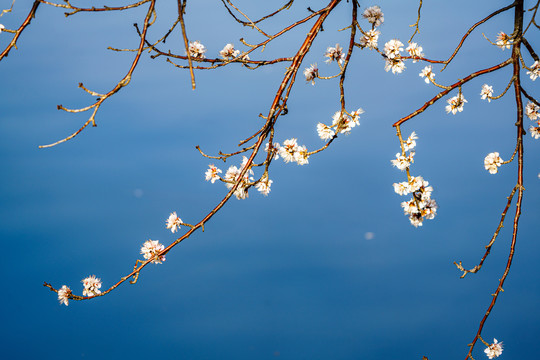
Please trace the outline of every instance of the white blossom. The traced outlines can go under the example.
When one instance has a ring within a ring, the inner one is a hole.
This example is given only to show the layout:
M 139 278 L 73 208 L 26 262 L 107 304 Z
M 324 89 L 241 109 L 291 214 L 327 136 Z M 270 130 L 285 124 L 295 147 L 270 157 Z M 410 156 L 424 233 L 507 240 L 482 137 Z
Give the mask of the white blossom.
M 356 126 L 358 126 L 360 125 L 359 121 L 360 117 L 360 114 L 363 114 L 365 111 L 361 108 L 359 108 L 355 111 L 351 112 L 352 121 L 353 121 Z
M 225 177 L 227 189 L 231 189 L 237 182 L 240 182 L 234 193 L 238 200 L 248 198 L 248 192 L 247 187 L 248 183 L 254 179 L 249 175 L 253 175 L 253 170 L 251 169 L 247 170 L 243 177 L 240 179 L 240 174 L 242 170 L 247 164 L 248 158 L 244 156 L 242 164 L 240 169 L 235 166 L 231 166 L 227 171 Z
M 400 153 L 396 153 L 396 159 L 391 160 L 392 165 L 403 171 L 403 170 L 407 169 L 410 165 L 410 164 L 414 162 L 414 156 L 415 152 L 411 151 L 408 156 L 405 156 Z
M 343 52 L 343 48 L 338 45 L 337 43 L 335 47 L 329 47 L 328 46 L 327 51 L 324 55 L 324 56 L 329 58 L 324 62 L 329 63 L 333 61 L 337 61 L 340 65 L 344 62 L 345 58 L 345 54 Z
M 503 349 L 503 343 L 501 342 L 499 343 L 496 338 L 495 340 L 494 338 L 494 342 L 487 347 L 484 351 L 490 360 L 491 359 L 499 357 L 502 353 Z
M 527 71 L 527 74 L 530 76 L 531 80 L 535 81 L 540 75 L 540 63 L 537 61 L 535 61 L 531 66 L 531 71 Z
M 190 56 L 195 59 L 204 59 L 205 57 L 204 53 L 206 52 L 206 49 L 204 45 L 202 45 L 199 41 L 189 42 L 189 48 L 188 46 Z
M 446 112 L 448 113 L 453 112 L 451 113 L 455 115 L 458 111 L 461 112 L 463 111 L 463 106 L 467 101 L 463 96 L 462 94 L 458 94 L 458 95 L 453 97 L 446 101 L 450 104 L 446 106 Z
M 65 305 L 68 306 L 69 302 L 69 297 L 71 296 L 72 292 L 70 288 L 65 285 L 63 285 L 58 291 L 58 299 L 60 303 Z
M 531 134 L 531 136 L 535 139 L 536 139 L 540 138 L 540 126 L 536 127 L 532 126 L 530 126 L 529 130 Z
M 234 45 L 230 43 L 228 43 L 219 53 L 222 58 L 225 59 L 229 59 L 237 57 L 240 53 L 240 51 L 234 49 Z
M 423 49 L 423 48 L 416 43 L 414 41 L 413 43 L 409 43 L 409 45 L 406 49 L 407 52 L 409 52 L 410 56 L 414 58 L 421 58 L 425 55 L 422 53 Z M 414 59 L 413 58 L 413 63 L 414 63 L 418 60 Z
M 288 139 L 284 141 L 283 145 L 279 148 L 279 154 L 287 164 L 289 162 L 295 161 L 295 153 L 296 153 L 298 149 L 297 140 L 296 138 L 291 138 L 293 139 Z
M 385 71 L 387 72 L 391 69 L 393 74 L 400 73 L 405 69 L 405 65 L 403 61 L 399 59 L 386 59 L 385 67 Z
M 0 32 L 2 32 L 5 28 L 6 27 L 2 24 L 0 24 Z
M 413 131 L 404 144 L 404 150 L 407 151 L 408 151 L 415 148 L 416 144 L 416 141 L 418 138 L 415 132 Z
M 485 83 L 482 87 L 480 95 L 481 95 L 481 99 L 483 100 L 487 99 L 489 103 L 491 100 L 491 98 L 493 94 L 493 87 L 486 84 Z
M 420 77 L 424 78 L 424 80 L 428 85 L 430 82 L 430 80 L 433 81 L 435 76 L 435 75 L 432 70 L 432 66 L 430 64 L 429 66 L 425 66 L 424 68 L 419 75 Z
M 376 27 L 381 25 L 384 21 L 384 15 L 379 6 L 374 6 L 366 8 L 362 15 L 363 15 L 363 17 L 367 19 L 369 23 L 373 24 Z
M 319 137 L 324 141 L 329 140 L 334 136 L 334 131 L 328 126 L 322 123 L 318 123 L 317 128 L 317 132 Z
M 385 43 L 384 50 L 385 54 L 387 58 L 392 59 L 401 57 L 401 56 L 400 52 L 403 51 L 403 43 L 401 42 L 397 39 L 393 39 Z
M 506 49 L 510 49 L 513 43 L 512 38 L 505 33 L 501 31 L 500 31 L 496 39 L 496 45 L 502 49 L 503 51 L 506 47 Z
M 269 180 L 267 176 L 265 176 L 255 185 L 256 189 L 261 193 L 266 196 L 269 194 L 271 185 L 274 182 L 271 180 Z
M 176 212 L 172 212 L 166 221 L 166 228 L 171 230 L 172 233 L 175 233 L 181 225 L 182 224 L 182 220 L 178 217 Z
M 205 180 L 207 181 L 211 181 L 211 183 L 213 183 L 220 178 L 219 173 L 222 173 L 222 170 L 218 168 L 213 164 L 211 164 L 210 163 L 209 168 L 205 173 Z
M 534 103 L 529 101 L 527 105 L 526 106 L 525 111 L 526 115 L 531 119 L 529 120 L 536 120 L 540 118 L 540 107 Z
M 317 64 L 311 64 L 311 66 L 305 69 L 303 73 L 305 77 L 307 82 L 311 81 L 312 85 L 315 85 L 315 80 L 318 76 L 318 71 Z
M 151 262 L 156 264 L 160 264 L 166 260 L 165 255 L 162 255 L 156 258 L 156 255 L 160 252 L 164 250 L 164 245 L 160 244 L 159 240 L 147 240 L 143 245 L 140 252 L 146 260 L 153 259 Z
M 496 174 L 498 172 L 498 168 L 502 165 L 503 161 L 498 152 L 494 152 L 489 154 L 485 157 L 484 162 L 485 169 L 489 171 L 491 175 L 492 174 Z
M 100 279 L 95 277 L 95 275 L 92 275 L 82 280 L 83 286 L 84 286 L 83 295 L 86 296 L 92 296 L 97 295 L 101 293 L 100 289 L 102 285 L 102 283 Z
M 377 48 L 378 44 L 378 38 L 380 34 L 379 30 L 372 29 L 363 34 L 359 41 L 361 47 L 364 48 L 374 49 Z
M 402 195 L 406 195 L 410 193 L 409 189 L 409 185 L 408 182 L 401 182 L 399 183 L 395 183 L 393 184 L 394 190 L 397 194 Z
M 309 163 L 308 159 L 309 157 L 308 152 L 306 146 L 302 145 L 303 146 L 298 146 L 297 149 L 296 153 L 294 154 L 294 158 L 298 165 L 305 165 Z

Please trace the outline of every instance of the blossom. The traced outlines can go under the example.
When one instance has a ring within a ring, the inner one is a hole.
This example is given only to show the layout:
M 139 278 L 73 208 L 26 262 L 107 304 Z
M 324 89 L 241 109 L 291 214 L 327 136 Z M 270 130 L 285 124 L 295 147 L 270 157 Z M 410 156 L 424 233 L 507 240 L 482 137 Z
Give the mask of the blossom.
M 535 139 L 536 139 L 540 138 L 540 126 L 536 127 L 532 126 L 530 126 L 529 130 L 531 134 L 531 136 Z
M 240 169 L 235 166 L 230 166 L 226 173 L 225 178 L 227 188 L 230 189 L 238 182 L 239 184 L 234 193 L 238 200 L 248 198 L 248 183 L 254 179 L 250 175 L 255 174 L 251 168 L 247 170 L 242 178 L 240 178 L 240 174 L 243 169 L 247 166 L 248 159 L 245 155 L 242 162 Z
M 484 351 L 490 360 L 491 359 L 496 358 L 502 354 L 503 348 L 503 343 L 501 342 L 499 343 L 496 338 L 495 340 L 494 338 L 494 342 L 487 347 Z
M 414 156 L 415 152 L 411 151 L 409 155 L 405 156 L 399 153 L 396 154 L 396 159 L 391 160 L 393 166 L 394 166 L 403 171 L 404 170 L 410 166 L 410 164 L 414 162 Z
M 369 23 L 374 24 L 372 25 L 376 27 L 381 25 L 384 21 L 384 15 L 379 6 L 371 6 L 373 7 L 369 7 L 362 13 L 363 17 L 367 19 Z
M 345 133 L 349 133 L 351 129 L 359 124 L 359 114 L 365 112 L 360 108 L 352 113 L 353 117 L 350 116 L 344 112 L 338 111 L 332 116 L 333 120 L 332 127 L 336 127 L 336 132 Z
M 271 185 L 274 182 L 271 180 L 269 180 L 267 176 L 264 176 L 255 186 L 257 190 L 261 193 L 266 196 L 269 194 Z
M 6 27 L 2 24 L 0 24 L 0 32 L 2 32 L 5 28 Z
M 322 123 L 318 123 L 317 128 L 318 135 L 321 139 L 326 141 L 327 140 L 331 139 L 334 135 L 334 131 L 328 126 Z
M 205 173 L 205 180 L 207 181 L 211 181 L 211 183 L 215 183 L 216 180 L 220 179 L 219 173 L 222 173 L 222 171 L 213 164 L 211 164 L 210 166 L 209 164 L 209 168 Z
M 482 87 L 481 93 L 480 93 L 482 101 L 483 100 L 487 99 L 489 103 L 491 100 L 491 98 L 493 94 L 493 91 L 492 86 L 490 86 L 486 84 L 485 83 Z
M 189 43 L 188 51 L 189 49 L 189 54 L 192 58 L 199 59 L 204 59 L 205 57 L 204 53 L 206 52 L 206 49 L 204 45 L 203 45 L 198 41 L 194 41 Z
M 234 45 L 229 43 L 218 53 L 223 57 L 221 58 L 225 59 L 229 59 L 237 57 L 240 53 L 240 51 L 234 49 Z
M 416 145 L 416 141 L 418 138 L 415 132 L 413 131 L 404 144 L 404 150 L 407 151 L 408 151 L 415 148 Z
M 164 250 L 164 245 L 160 244 L 158 240 L 147 240 L 141 248 L 141 252 L 146 260 L 153 259 L 151 262 L 156 264 L 160 264 L 166 260 L 164 255 L 157 257 L 156 256 L 158 253 Z
M 318 71 L 317 64 L 311 64 L 311 66 L 305 69 L 303 73 L 306 79 L 306 81 L 311 81 L 312 85 L 315 85 L 315 80 L 318 76 Z
M 412 42 L 414 43 L 409 43 L 409 45 L 406 49 L 407 52 L 409 52 L 410 56 L 414 58 L 420 58 L 424 56 L 423 52 L 422 54 L 423 49 L 422 47 L 417 44 L 418 43 Z M 413 60 L 414 64 L 417 60 Z
M 385 43 L 384 50 L 385 54 L 387 58 L 392 59 L 401 57 L 401 56 L 400 52 L 403 51 L 403 43 L 401 42 L 397 39 L 393 39 Z
M 525 112 L 528 117 L 532 120 L 536 120 L 540 118 L 540 107 L 534 103 L 529 101 L 527 105 L 526 104 Z
M 409 189 L 408 182 L 401 182 L 399 183 L 395 183 L 393 184 L 394 190 L 397 194 L 401 195 L 405 195 L 409 193 L 410 192 Z
M 527 71 L 527 74 L 530 76 L 531 80 L 535 81 L 540 75 L 540 63 L 537 61 L 535 61 L 531 66 L 531 71 Z
M 360 125 L 359 121 L 360 117 L 360 114 L 363 114 L 365 111 L 361 108 L 359 108 L 355 111 L 351 112 L 352 120 L 356 126 L 358 126 Z
M 467 101 L 463 96 L 462 94 L 458 94 L 458 95 L 453 97 L 446 101 L 450 104 L 446 106 L 446 112 L 448 113 L 453 112 L 451 113 L 455 115 L 458 111 L 461 112 L 463 111 L 463 106 Z
M 498 172 L 498 168 L 502 165 L 503 161 L 500 157 L 498 152 L 494 152 L 489 154 L 485 157 L 484 162 L 485 169 L 489 171 L 491 175 L 492 174 L 496 174 Z
M 397 73 L 401 73 L 405 68 L 405 64 L 402 60 L 392 59 L 386 59 L 385 67 L 385 71 L 387 72 L 391 69 L 393 74 Z
M 72 292 L 70 288 L 65 285 L 63 285 L 58 291 L 58 299 L 60 303 L 66 305 L 67 307 L 69 303 L 69 299 L 72 294 Z
M 505 48 L 510 49 L 513 42 L 511 37 L 504 33 L 505 32 L 500 31 L 496 39 L 496 44 L 499 48 L 500 47 L 503 51 Z
M 182 220 L 177 216 L 176 212 L 172 212 L 169 217 L 166 221 L 166 228 L 171 230 L 172 233 L 175 233 L 181 225 L 182 224 Z
M 379 30 L 372 29 L 363 34 L 359 41 L 361 47 L 364 48 L 366 47 L 370 49 L 374 49 L 377 48 L 378 44 L 378 38 L 380 34 Z
M 286 163 L 293 161 L 295 161 L 295 154 L 297 151 L 298 147 L 296 138 L 291 138 L 293 139 L 288 139 L 284 141 L 283 145 L 279 149 L 279 153 L 280 155 Z
M 86 296 L 92 296 L 97 295 L 101 293 L 100 289 L 102 285 L 102 283 L 100 279 L 95 277 L 95 275 L 92 275 L 82 280 L 83 286 L 84 286 L 83 295 Z
M 424 81 L 428 84 L 430 83 L 430 79 L 432 81 L 434 81 L 435 74 L 433 73 L 431 64 L 430 66 L 425 66 L 424 68 L 419 75 L 420 77 L 424 78 Z
M 343 48 L 338 45 L 337 43 L 335 47 L 329 47 L 328 46 L 327 51 L 324 55 L 324 56 L 329 58 L 324 62 L 329 63 L 333 62 L 331 61 L 336 61 L 341 65 L 345 59 L 345 55 L 343 52 Z
M 308 159 L 309 155 L 306 146 L 302 145 L 297 147 L 297 150 L 294 155 L 294 158 L 298 165 L 304 165 L 309 163 Z

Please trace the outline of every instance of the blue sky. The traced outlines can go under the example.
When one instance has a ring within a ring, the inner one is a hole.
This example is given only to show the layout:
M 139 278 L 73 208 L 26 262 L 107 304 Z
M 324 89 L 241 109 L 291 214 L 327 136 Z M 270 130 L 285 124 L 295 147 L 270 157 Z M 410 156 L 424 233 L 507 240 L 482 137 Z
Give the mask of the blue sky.
M 165 264 L 148 266 L 135 286 L 127 284 L 105 297 L 60 307 L 55 295 L 41 285 L 45 280 L 57 287 L 66 284 L 81 294 L 83 278 L 95 273 L 107 288 L 130 271 L 145 239 L 157 239 L 166 245 L 176 239 L 163 225 L 172 210 L 188 223 L 196 223 L 227 194 L 224 186 L 203 181 L 209 162 L 194 149 L 199 144 L 206 152 L 235 151 L 236 143 L 260 127 L 259 113 L 267 112 L 284 71 L 284 64 L 251 72 L 235 65 L 223 69 L 196 73 L 197 91 L 191 91 L 188 73 L 158 59 L 143 58 L 129 86 L 107 101 L 97 115 L 97 128 L 89 128 L 73 140 L 50 149 L 37 149 L 78 129 L 90 114 L 69 114 L 55 110 L 57 104 L 78 108 L 94 101 L 76 86 L 80 81 L 95 91 L 106 92 L 124 75 L 134 55 L 107 51 L 106 47 L 135 47 L 138 41 L 131 24 L 143 18 L 143 9 L 121 14 L 79 14 L 66 19 L 60 10 L 43 6 L 8 58 L 0 63 L 0 165 L 0 238 L 5 251 L 0 266 L 4 279 L 2 342 L 5 358 L 117 358 L 157 356 L 166 359 L 420 359 L 424 354 L 431 359 L 463 359 L 505 266 L 511 237 L 511 226 L 507 223 L 480 273 L 461 280 L 453 260 L 471 267 L 481 258 L 516 179 L 516 163 L 505 166 L 494 176 L 483 169 L 484 156 L 497 150 L 506 161 L 515 147 L 515 109 L 510 97 L 488 103 L 480 99 L 481 84 L 488 83 L 499 93 L 512 75 L 509 67 L 465 85 L 466 110 L 454 116 L 446 114 L 443 100 L 401 128 L 406 136 L 415 130 L 419 137 L 413 172 L 431 182 L 439 207 L 437 218 L 416 229 L 411 226 L 400 208 L 401 197 L 393 192 L 392 183 L 405 180 L 405 175 L 389 163 L 400 147 L 391 124 L 417 108 L 438 92 L 417 76 L 424 65 L 408 62 L 404 74 L 385 73 L 382 59 L 369 51 L 356 51 L 345 83 L 349 110 L 364 108 L 360 126 L 303 166 L 276 161 L 271 168 L 272 190 L 267 198 L 253 191 L 248 200 L 232 200 L 200 231 L 169 253 Z M 525 142 L 525 196 L 514 265 L 483 334 L 486 341 L 495 338 L 505 343 L 504 359 L 534 358 L 540 329 L 540 291 L 538 227 L 540 195 L 540 142 L 527 135 Z M 316 132 L 316 123 L 329 121 L 339 106 L 338 81 L 319 81 L 313 87 L 299 78 L 289 101 L 289 114 L 276 125 L 276 142 L 295 137 L 310 150 L 323 145 Z M 429 58 L 447 58 L 468 26 L 508 2 L 425 2 L 420 34 L 415 38 Z M 219 1 L 188 2 L 188 36 L 205 44 L 210 57 L 230 41 L 240 48 L 240 36 L 253 43 L 262 39 L 233 22 Z M 513 20 L 511 11 L 478 28 L 445 73 L 437 73 L 438 82 L 448 84 L 475 71 L 503 61 L 510 54 L 488 44 L 480 33 L 494 39 L 498 31 L 512 32 Z M 336 31 L 349 24 L 349 4 L 343 2 L 329 18 L 302 66 L 317 62 L 324 75 L 337 70 L 323 61 L 326 47 L 346 43 L 347 33 Z M 417 13 L 416 2 L 384 1 L 378 3 L 386 15 L 379 44 L 396 37 L 406 42 Z M 306 25 L 252 58 L 290 57 L 310 27 Z M 175 4 L 159 4 L 157 22 L 149 36 L 159 37 L 175 16 Z M 291 11 L 264 28 L 271 32 L 306 13 L 304 5 L 295 3 Z M 28 9 L 22 0 L 0 22 L 13 29 Z M 276 5 L 245 2 L 244 7 L 255 18 Z M 529 92 L 538 95 L 538 82 L 523 78 Z M 178 33 L 166 42 L 175 50 L 183 45 Z M 540 38 L 532 32 L 528 40 L 538 48 Z M 481 345 L 477 347 L 475 359 L 486 359 Z M 222 169 L 240 163 L 240 158 L 219 165 Z M 0 34 L 0 47 L 6 46 L 8 34 Z M 319 9 L 325 1 L 312 1 L 309 6 Z

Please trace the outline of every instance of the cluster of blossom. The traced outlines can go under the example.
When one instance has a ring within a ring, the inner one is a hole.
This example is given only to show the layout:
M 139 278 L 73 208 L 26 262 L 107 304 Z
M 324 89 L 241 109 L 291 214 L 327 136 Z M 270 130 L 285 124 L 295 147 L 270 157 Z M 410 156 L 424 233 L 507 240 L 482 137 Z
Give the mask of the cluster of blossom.
M 146 260 L 152 259 L 151 263 L 160 264 L 166 260 L 165 255 L 163 255 L 156 257 L 157 254 L 164 250 L 164 246 L 157 240 L 147 240 L 141 248 L 141 253 Z
M 411 223 L 414 227 L 422 226 L 424 219 L 434 219 L 438 207 L 435 200 L 430 197 L 434 189 L 420 176 L 412 177 L 407 181 L 393 184 L 395 192 L 400 195 L 405 195 L 412 194 L 411 200 L 400 203 L 406 216 L 408 216 Z M 410 167 L 415 153 L 414 150 L 418 138 L 414 131 L 403 144 L 404 152 L 396 154 L 396 159 L 391 161 L 393 165 L 403 171 Z M 405 154 L 408 150 L 409 154 Z
M 501 342 L 499 343 L 496 338 L 495 340 L 494 338 L 494 342 L 487 347 L 484 351 L 490 360 L 491 359 L 499 357 L 502 353 L 503 349 L 503 343 Z
M 305 77 L 307 82 L 311 81 L 312 85 L 315 85 L 315 79 L 319 76 L 317 64 L 315 63 L 316 64 L 311 64 L 311 66 L 305 69 L 303 73 Z
M 512 38 L 504 32 L 500 31 L 496 39 L 496 45 L 502 49 L 503 51 L 506 47 L 506 49 L 510 49 L 513 43 Z
M 190 56 L 195 59 L 204 59 L 205 57 L 204 53 L 206 52 L 206 49 L 204 45 L 203 45 L 198 41 L 193 41 L 195 42 L 190 42 L 188 48 Z
M 287 163 L 295 161 L 299 165 L 304 165 L 309 163 L 308 159 L 309 155 L 306 146 L 304 145 L 301 146 L 297 144 L 297 138 L 291 138 L 293 139 L 288 139 L 284 141 L 282 146 L 280 146 L 278 150 L 279 154 L 283 159 Z
M 58 291 L 58 299 L 61 305 L 62 304 L 63 304 L 67 306 L 69 305 L 69 299 L 72 294 L 72 292 L 70 288 L 65 285 L 63 285 Z
M 531 80 L 535 81 L 540 75 L 540 63 L 537 61 L 535 61 L 531 66 L 531 71 L 527 71 L 527 74 L 530 76 Z
M 236 166 L 230 166 L 223 179 L 219 174 L 223 172 L 213 164 L 209 165 L 209 169 L 205 173 L 205 180 L 214 183 L 217 179 L 225 182 L 228 189 L 230 189 L 238 182 L 240 183 L 234 193 L 237 199 L 244 199 L 248 197 L 248 188 L 252 185 L 254 180 L 252 176 L 254 173 L 252 169 L 248 169 L 242 178 L 240 178 L 240 174 L 246 165 L 248 160 L 248 158 L 244 156 L 240 169 Z M 255 188 L 264 195 L 268 195 L 273 181 L 268 178 L 266 173 L 259 181 L 255 183 Z M 281 150 L 279 144 L 275 143 L 273 148 L 277 151 Z M 277 153 L 275 158 L 278 158 Z M 267 145 L 267 152 L 268 150 L 268 143 Z
M 484 160 L 484 165 L 486 170 L 488 170 L 490 174 L 495 174 L 498 172 L 498 168 L 503 164 L 503 161 L 498 152 L 494 152 L 487 155 Z
M 385 71 L 389 72 L 388 71 L 392 70 L 392 73 L 401 73 L 405 68 L 404 62 L 401 58 L 401 51 L 403 51 L 403 43 L 397 39 L 393 39 L 385 43 L 384 49 L 385 57 L 386 55 Z
M 428 84 L 431 82 L 429 81 L 434 81 L 435 74 L 433 72 L 432 67 L 430 64 L 429 66 L 425 66 L 423 70 L 420 72 L 419 76 L 425 79 L 423 80 Z
M 92 275 L 82 280 L 83 286 L 84 286 L 83 295 L 86 296 L 92 296 L 97 295 L 101 293 L 100 289 L 102 285 L 102 283 L 100 279 L 95 277 L 95 275 Z
M 485 83 L 482 87 L 480 95 L 482 100 L 486 100 L 487 99 L 489 103 L 493 94 L 493 87 L 486 84 Z
M 372 24 L 373 27 L 377 27 L 381 25 L 384 21 L 384 15 L 379 6 L 373 6 L 365 9 L 362 15 L 368 22 Z
M 448 104 L 450 104 L 446 106 L 446 112 L 449 113 L 451 112 L 454 116 L 458 111 L 462 113 L 463 109 L 464 103 L 467 103 L 467 101 L 463 96 L 460 92 L 458 95 L 451 98 L 447 100 Z
M 202 45 L 199 41 L 189 42 L 189 48 L 188 46 L 190 56 L 195 59 L 206 59 L 204 54 L 207 50 L 203 44 Z M 224 60 L 230 59 L 234 59 L 240 55 L 241 51 L 235 49 L 233 44 L 229 43 L 218 53 Z M 244 60 L 249 60 L 249 56 L 246 54 L 241 58 Z
M 526 114 L 530 119 L 532 121 L 536 121 L 537 126 L 533 126 L 531 125 L 529 129 L 530 132 L 532 137 L 536 139 L 540 138 L 540 107 L 534 103 L 529 101 L 525 109 Z
M 343 52 L 343 48 L 338 44 L 337 43 L 335 47 L 328 47 L 326 53 L 323 55 L 328 58 L 325 62 L 327 63 L 331 63 L 333 61 L 337 61 L 340 66 L 344 61 L 345 59 L 345 53 Z
M 83 283 L 84 288 L 83 292 L 83 296 L 94 296 L 102 293 L 99 289 L 100 289 L 102 285 L 101 279 L 95 277 L 95 275 L 92 275 L 80 281 Z M 60 303 L 69 306 L 69 300 L 72 295 L 71 289 L 68 286 L 64 285 L 58 290 L 58 299 Z
M 176 212 L 172 212 L 166 221 L 166 228 L 171 230 L 172 233 L 175 233 L 182 224 L 182 220 L 178 217 Z
M 364 113 L 364 111 L 361 107 L 359 109 L 350 113 L 350 117 L 346 112 L 337 111 L 332 117 L 333 121 L 331 126 L 322 123 L 318 123 L 317 127 L 317 131 L 320 138 L 325 141 L 332 139 L 336 133 L 343 133 L 348 134 L 353 127 L 361 125 L 359 122 L 360 114 Z

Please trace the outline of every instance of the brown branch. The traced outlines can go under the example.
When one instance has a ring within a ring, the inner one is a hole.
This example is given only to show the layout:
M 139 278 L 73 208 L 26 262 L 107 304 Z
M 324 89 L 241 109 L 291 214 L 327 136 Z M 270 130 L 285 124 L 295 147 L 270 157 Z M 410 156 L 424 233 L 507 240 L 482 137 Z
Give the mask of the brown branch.
M 512 63 L 512 59 L 507 59 L 507 60 L 497 65 L 472 73 L 466 77 L 451 85 L 447 89 L 442 91 L 423 105 L 423 106 L 412 113 L 402 118 L 392 125 L 395 127 L 398 126 L 416 116 L 424 111 L 438 100 L 447 94 L 454 89 L 460 87 L 464 84 L 476 77 L 485 74 L 498 70 Z
M 515 6 L 520 1 L 518 0 L 517 1 L 492 13 L 483 19 L 476 23 L 471 27 L 469 29 L 462 38 L 460 42 L 448 60 L 444 61 L 445 65 L 441 70 L 442 71 L 444 70 L 456 55 L 459 51 L 463 44 L 465 40 L 474 29 L 480 25 L 487 21 L 494 16 L 495 16 L 500 13 L 510 9 Z
M 35 16 L 38 7 L 41 1 L 37 0 L 35 0 L 30 11 L 26 18 L 21 25 L 15 32 L 15 34 L 11 41 L 8 45 L 0 55 L 0 61 L 5 57 L 7 57 L 10 51 L 13 47 L 17 48 L 16 43 L 21 34 Z
M 182 3 L 182 0 L 177 0 L 178 6 L 178 17 L 180 20 L 183 38 L 186 52 L 189 64 L 190 73 L 192 86 L 192 89 L 195 90 L 196 86 L 194 74 L 193 69 L 192 58 L 189 49 L 189 40 L 188 40 L 183 17 L 187 0 L 184 0 L 184 3 Z
M 57 108 L 63 110 L 70 112 L 83 112 L 93 108 L 95 108 L 91 116 L 79 130 L 64 138 L 51 144 L 38 146 L 41 148 L 45 148 L 54 146 L 67 141 L 75 137 L 91 123 L 95 126 L 95 116 L 99 108 L 104 101 L 116 93 L 125 86 L 129 84 L 132 75 L 137 65 L 143 50 L 147 31 L 149 26 L 150 19 L 153 12 L 156 0 L 151 0 L 151 2 L 144 22 L 144 26 L 138 52 L 135 57 L 128 72 L 124 77 L 115 87 L 102 97 L 100 97 L 96 103 L 85 108 L 72 110 L 64 108 L 61 104 Z M 80 87 L 84 87 L 80 83 Z
M 497 288 L 493 296 L 492 300 L 480 322 L 478 330 L 473 340 L 469 345 L 470 348 L 465 360 L 472 358 L 472 353 L 477 340 L 481 338 L 481 333 L 485 323 L 491 312 L 503 287 L 513 261 L 517 237 L 519 219 L 521 214 L 522 202 L 524 188 L 523 183 L 523 137 L 525 133 L 523 126 L 523 106 L 521 97 L 520 74 L 520 39 L 523 29 L 523 0 L 516 0 L 514 33 L 517 37 L 512 50 L 513 75 L 516 79 L 514 83 L 516 107 L 517 113 L 517 120 L 515 124 L 517 129 L 518 159 L 518 167 L 517 182 L 518 196 L 513 224 L 512 239 L 506 267 L 501 277 Z
M 485 254 L 481 259 L 478 265 L 474 266 L 472 269 L 468 270 L 463 267 L 461 261 L 459 261 L 459 264 L 455 262 L 454 263 L 459 270 L 464 273 L 459 278 L 463 278 L 469 273 L 477 273 L 482 267 L 485 260 L 490 253 L 492 247 L 498 235 L 500 230 L 502 229 L 506 214 L 511 204 L 513 197 L 515 193 L 518 188 L 519 187 L 515 186 L 510 194 L 507 198 L 507 203 L 502 213 L 500 221 L 496 230 L 489 243 L 485 246 L 486 250 Z

